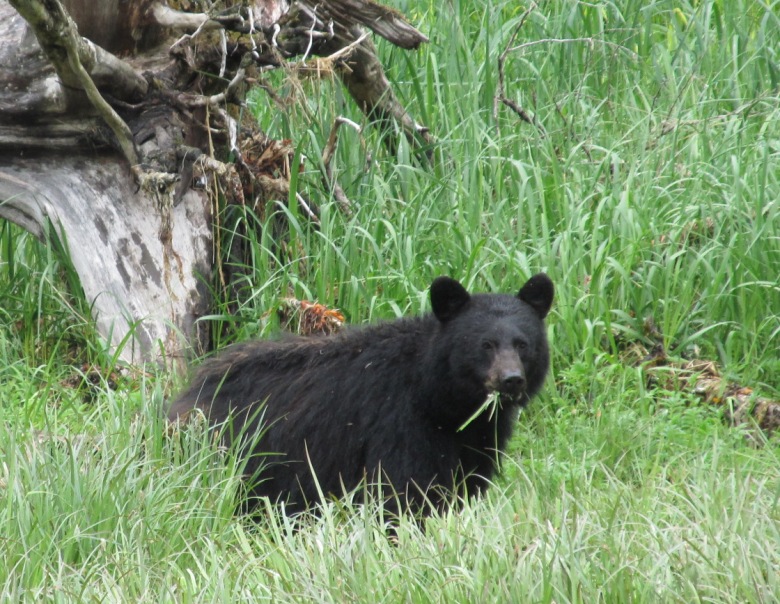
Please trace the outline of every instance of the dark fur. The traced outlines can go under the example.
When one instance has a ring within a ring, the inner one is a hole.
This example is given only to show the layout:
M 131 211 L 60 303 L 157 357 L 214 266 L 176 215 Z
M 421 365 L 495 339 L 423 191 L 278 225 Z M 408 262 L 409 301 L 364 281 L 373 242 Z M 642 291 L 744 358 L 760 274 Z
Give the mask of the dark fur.
M 266 430 L 255 443 L 246 470 L 250 475 L 261 469 L 251 495 L 286 501 L 288 513 L 299 511 L 320 500 L 308 463 L 314 468 L 319 488 L 326 495 L 341 495 L 367 482 L 390 484 L 405 504 L 417 510 L 426 508 L 425 495 L 438 507 L 443 507 L 455 485 L 461 495 L 478 494 L 496 471 L 497 451 L 504 451 L 518 412 L 541 387 L 548 369 L 549 353 L 543 320 L 552 302 L 553 285 L 545 274 L 533 276 L 516 296 L 497 294 L 469 294 L 458 282 L 445 277 L 437 279 L 431 287 L 432 314 L 353 329 L 328 337 L 292 337 L 278 341 L 254 341 L 236 345 L 203 365 L 190 386 L 173 404 L 168 417 L 173 420 L 198 406 L 214 425 L 233 418 L 228 432 L 255 434 L 262 423 Z M 500 392 L 500 403 L 492 418 L 487 410 L 459 431 L 493 391 Z

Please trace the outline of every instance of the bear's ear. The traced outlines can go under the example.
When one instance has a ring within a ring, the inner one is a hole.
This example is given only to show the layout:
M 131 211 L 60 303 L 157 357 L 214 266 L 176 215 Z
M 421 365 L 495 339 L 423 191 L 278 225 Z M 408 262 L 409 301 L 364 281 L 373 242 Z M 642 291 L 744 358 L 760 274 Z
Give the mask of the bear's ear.
M 470 295 L 464 287 L 457 281 L 449 277 L 443 276 L 435 279 L 432 284 L 430 290 L 431 303 L 433 312 L 439 321 L 446 321 L 452 319 L 470 301 Z
M 546 274 L 542 273 L 538 273 L 530 278 L 520 290 L 517 296 L 518 298 L 531 306 L 536 312 L 540 319 L 544 319 L 547 315 L 551 307 L 554 295 L 554 287 L 552 282 Z

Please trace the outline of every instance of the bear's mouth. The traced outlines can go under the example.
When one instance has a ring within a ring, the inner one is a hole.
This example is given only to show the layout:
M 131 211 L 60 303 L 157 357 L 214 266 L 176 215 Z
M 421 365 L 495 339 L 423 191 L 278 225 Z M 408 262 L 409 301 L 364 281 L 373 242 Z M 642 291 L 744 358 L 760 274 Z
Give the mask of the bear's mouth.
M 502 384 L 488 383 L 487 386 L 488 395 L 497 395 L 498 399 L 501 404 L 511 405 L 524 404 L 526 399 L 525 394 L 526 391 L 524 383 L 518 384 Z
M 516 393 L 505 393 L 500 391 L 496 391 L 501 405 L 518 405 L 525 406 L 526 397 L 524 397 L 524 390 Z

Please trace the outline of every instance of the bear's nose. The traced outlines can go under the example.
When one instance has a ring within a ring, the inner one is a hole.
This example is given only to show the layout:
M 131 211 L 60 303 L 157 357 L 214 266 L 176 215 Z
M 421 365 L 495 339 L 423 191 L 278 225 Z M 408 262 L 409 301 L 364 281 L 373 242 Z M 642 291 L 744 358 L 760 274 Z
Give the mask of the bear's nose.
M 508 372 L 501 376 L 501 379 L 499 387 L 500 392 L 515 397 L 522 393 L 525 387 L 525 379 L 523 373 L 519 371 L 515 371 L 511 372 Z

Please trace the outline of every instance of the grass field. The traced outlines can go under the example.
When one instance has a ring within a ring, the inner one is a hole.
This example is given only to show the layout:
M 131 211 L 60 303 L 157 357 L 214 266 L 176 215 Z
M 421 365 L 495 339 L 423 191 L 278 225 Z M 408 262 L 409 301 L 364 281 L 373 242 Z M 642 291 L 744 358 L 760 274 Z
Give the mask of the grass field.
M 150 372 L 78 389 L 72 385 L 82 363 L 108 362 L 65 261 L 13 227 L 0 225 L 0 588 L 2 601 L 137 602 L 319 601 L 324 602 L 780 602 L 780 451 L 776 438 L 756 448 L 749 426 L 729 427 L 720 408 L 703 405 L 694 391 L 647 380 L 629 352 L 662 343 L 671 358 L 715 361 L 724 377 L 770 399 L 780 400 L 780 3 L 716 0 L 583 2 L 551 0 L 537 7 L 501 0 L 415 3 L 394 2 L 432 41 L 414 53 L 376 43 L 397 95 L 437 139 L 431 161 L 403 142 L 390 153 L 377 129 L 343 130 L 333 166 L 356 211 L 346 218 L 321 184 L 319 159 L 335 115 L 366 121 L 331 79 L 298 82 L 276 73 L 274 83 L 302 103 L 283 114 L 260 91 L 250 107 L 270 136 L 295 140 L 306 160 L 297 188 L 322 206 L 321 229 L 312 229 L 297 208 L 281 205 L 242 219 L 264 228 L 247 242 L 246 283 L 239 300 L 221 300 L 212 322 L 225 341 L 267 334 L 278 328 L 267 314 L 288 294 L 340 308 L 352 324 L 423 312 L 427 307 L 427 287 L 435 276 L 449 273 L 477 291 L 514 291 L 533 273 L 544 269 L 556 283 L 556 302 L 548 321 L 553 365 L 544 393 L 521 418 L 500 479 L 485 499 L 428 522 L 424 533 L 411 521 L 399 525 L 397 545 L 389 542 L 377 509 L 339 501 L 297 529 L 273 513 L 256 525 L 232 517 L 238 468 L 198 430 L 168 440 L 159 412 L 180 378 Z M 529 124 L 507 105 L 494 102 L 499 83 L 498 60 L 515 33 L 505 64 L 505 95 L 534 118 Z M 223 232 L 225 246 L 240 229 Z

